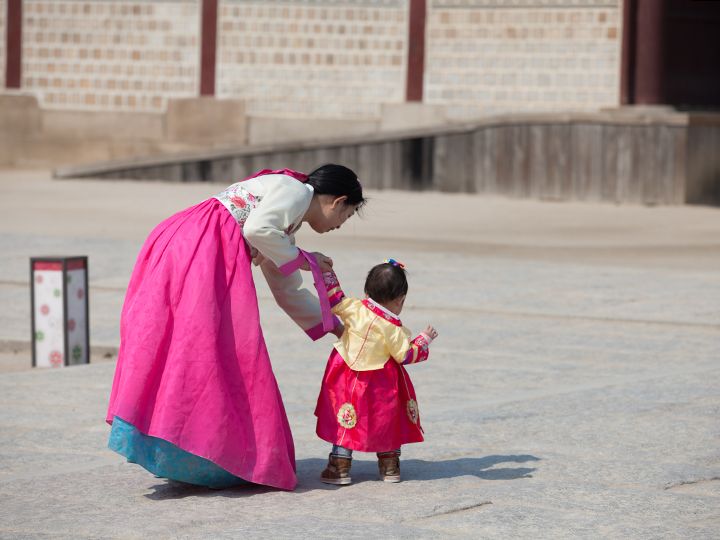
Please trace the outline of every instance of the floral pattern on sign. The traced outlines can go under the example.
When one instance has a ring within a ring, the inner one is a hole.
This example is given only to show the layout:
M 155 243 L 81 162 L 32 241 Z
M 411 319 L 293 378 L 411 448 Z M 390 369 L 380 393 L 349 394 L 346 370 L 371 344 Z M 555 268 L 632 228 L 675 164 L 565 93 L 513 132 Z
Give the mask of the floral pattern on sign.
M 87 333 L 86 288 L 85 284 L 87 276 L 86 269 L 81 269 L 73 269 L 68 272 L 73 275 L 72 284 L 66 291 L 67 301 L 67 330 L 68 364 L 71 365 L 89 363 L 89 354 L 87 340 Z
M 354 406 L 350 403 L 344 403 L 340 408 L 337 414 L 337 418 L 338 422 L 341 426 L 345 428 L 352 429 L 357 423 L 357 415 Z
M 242 186 L 241 181 L 230 186 L 222 192 L 215 196 L 230 212 L 237 223 L 242 227 L 249 216 L 252 209 L 260 202 L 260 198 L 255 196 Z
M 417 424 L 419 416 L 419 412 L 418 407 L 416 400 L 411 399 L 407 401 L 407 406 L 406 408 L 408 417 L 413 424 Z
M 62 353 L 56 350 L 50 353 L 50 358 L 49 356 L 50 364 L 53 367 L 58 367 L 62 366 L 63 361 L 63 357 Z
M 63 289 L 63 272 L 55 269 L 34 269 L 34 302 L 33 309 L 35 329 L 34 356 L 37 367 L 56 367 L 63 364 L 62 352 L 65 348 L 65 332 L 63 320 L 63 295 L 56 296 L 54 291 Z

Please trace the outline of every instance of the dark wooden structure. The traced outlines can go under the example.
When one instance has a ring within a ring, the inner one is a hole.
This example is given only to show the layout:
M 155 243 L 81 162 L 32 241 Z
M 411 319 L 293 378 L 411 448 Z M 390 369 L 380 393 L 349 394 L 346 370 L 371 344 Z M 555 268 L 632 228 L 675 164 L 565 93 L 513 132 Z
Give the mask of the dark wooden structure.
M 623 105 L 670 105 L 682 110 L 720 110 L 720 2 L 713 0 L 623 0 L 623 13 L 622 78 L 621 99 Z

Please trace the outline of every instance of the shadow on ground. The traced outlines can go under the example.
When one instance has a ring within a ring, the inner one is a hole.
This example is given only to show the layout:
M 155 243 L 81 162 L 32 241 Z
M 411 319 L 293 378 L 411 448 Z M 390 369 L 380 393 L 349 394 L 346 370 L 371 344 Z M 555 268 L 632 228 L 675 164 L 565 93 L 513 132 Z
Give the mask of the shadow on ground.
M 522 467 L 495 467 L 504 463 L 524 463 L 537 461 L 541 459 L 531 455 L 493 455 L 480 458 L 461 458 L 448 460 L 430 461 L 414 459 L 401 460 L 401 466 L 403 481 L 425 481 L 467 476 L 474 476 L 487 480 L 510 480 L 524 478 L 532 478 L 531 474 L 536 468 Z M 375 460 L 365 460 L 356 458 L 353 463 L 352 470 L 353 483 L 377 479 L 377 465 Z M 298 477 L 301 483 L 316 481 L 325 464 L 325 460 L 303 460 L 298 466 Z M 305 471 L 308 465 L 312 465 L 313 471 Z
M 467 476 L 474 476 L 486 480 L 512 480 L 532 477 L 531 473 L 537 469 L 528 467 L 495 467 L 499 465 L 509 463 L 519 464 L 538 461 L 541 459 L 531 455 L 493 455 L 480 458 L 462 458 L 439 461 L 429 461 L 414 459 L 403 460 L 401 464 L 403 481 L 425 481 Z M 166 480 L 151 487 L 154 491 L 144 496 L 149 499 L 156 500 L 181 499 L 187 497 L 209 497 L 218 496 L 232 498 L 245 497 L 275 491 L 273 488 L 252 484 L 219 490 L 213 490 L 203 487 Z M 319 476 L 326 464 L 325 459 L 311 458 L 297 461 L 298 488 L 294 491 L 301 493 L 317 490 L 333 490 L 339 488 L 320 483 Z M 375 461 L 356 458 L 353 463 L 352 470 L 353 484 L 377 480 L 377 465 Z

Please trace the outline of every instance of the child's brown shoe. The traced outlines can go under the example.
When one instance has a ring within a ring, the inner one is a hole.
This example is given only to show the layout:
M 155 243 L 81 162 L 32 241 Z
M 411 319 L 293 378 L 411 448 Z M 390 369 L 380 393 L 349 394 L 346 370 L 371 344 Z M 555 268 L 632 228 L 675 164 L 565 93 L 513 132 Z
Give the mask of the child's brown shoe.
M 399 458 L 400 454 L 397 452 L 386 452 L 382 453 L 378 453 L 378 465 L 380 478 L 385 482 L 396 483 L 401 481 L 400 470 L 400 463 Z
M 352 481 L 350 473 L 352 458 L 348 458 L 337 456 L 330 453 L 327 466 L 321 474 L 321 480 L 323 483 L 335 485 L 349 485 Z

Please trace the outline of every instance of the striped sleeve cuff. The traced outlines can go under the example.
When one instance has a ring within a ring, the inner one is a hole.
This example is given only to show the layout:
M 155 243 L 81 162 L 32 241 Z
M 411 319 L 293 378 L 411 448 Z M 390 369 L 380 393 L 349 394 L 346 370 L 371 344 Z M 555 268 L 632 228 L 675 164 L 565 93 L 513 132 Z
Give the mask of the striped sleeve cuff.
M 305 332 L 313 341 L 316 341 L 324 336 L 329 332 L 324 331 L 322 322 L 309 329 L 306 329 Z M 340 319 L 333 315 L 333 320 L 334 324 L 333 329 L 340 325 L 341 323 Z
M 302 252 L 298 248 L 298 256 L 294 259 L 278 267 L 280 272 L 285 276 L 287 276 L 291 274 L 301 267 L 305 263 L 305 258 Z

